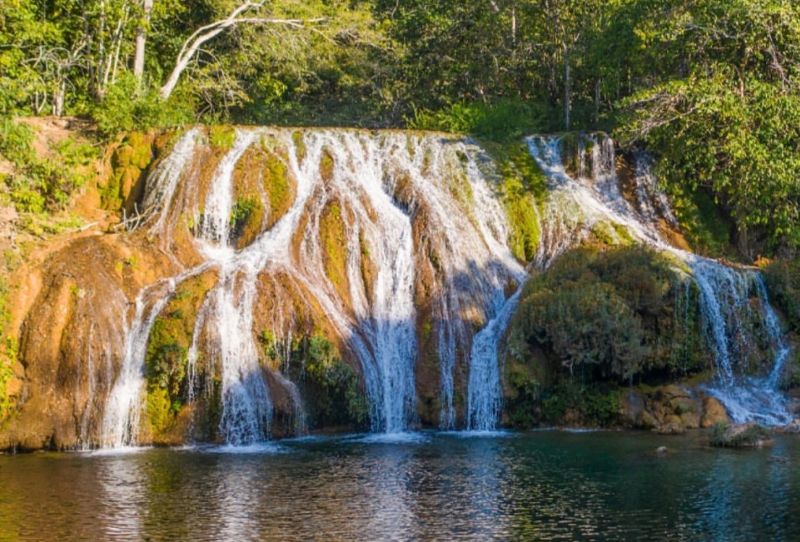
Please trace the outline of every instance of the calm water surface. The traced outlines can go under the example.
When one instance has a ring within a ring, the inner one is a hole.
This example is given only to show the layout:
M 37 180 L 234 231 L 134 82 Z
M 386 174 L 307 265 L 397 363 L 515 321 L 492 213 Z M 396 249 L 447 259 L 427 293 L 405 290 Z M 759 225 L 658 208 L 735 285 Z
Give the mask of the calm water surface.
M 585 433 L 537 432 L 483 438 L 431 433 L 405 442 L 383 442 L 355 437 L 291 441 L 238 453 L 223 449 L 151 450 L 122 454 L 37 454 L 0 457 L 0 540 L 451 540 L 455 539 L 550 540 L 800 540 L 800 437 L 780 437 L 770 449 L 743 451 L 708 449 L 700 436 L 664 437 L 640 433 L 608 432 Z M 667 455 L 654 452 L 661 444 L 671 448 Z

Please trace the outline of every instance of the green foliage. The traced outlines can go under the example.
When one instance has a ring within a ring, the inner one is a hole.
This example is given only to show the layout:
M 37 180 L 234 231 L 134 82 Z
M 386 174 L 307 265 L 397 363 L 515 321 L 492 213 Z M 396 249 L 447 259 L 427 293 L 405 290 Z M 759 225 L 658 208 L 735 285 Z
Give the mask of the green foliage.
M 23 123 L 19 123 L 8 117 L 0 117 L 0 154 L 15 165 L 21 166 L 34 159 L 34 154 L 32 146 L 34 135 L 32 129 Z
M 800 165 L 800 95 L 798 91 L 800 51 L 800 6 L 774 0 L 705 0 L 682 4 L 675 10 L 651 9 L 663 15 L 658 24 L 646 23 L 643 18 L 635 24 L 640 40 L 649 47 L 648 55 L 663 58 L 665 68 L 684 66 L 654 84 L 646 85 L 621 103 L 626 110 L 617 134 L 626 141 L 641 141 L 658 155 L 660 173 L 670 189 L 682 195 L 705 191 L 730 216 L 735 227 L 738 244 L 749 258 L 782 247 L 797 248 L 800 244 L 799 216 L 800 184 L 795 173 Z M 700 208 L 698 216 L 702 217 L 706 211 Z
M 105 95 L 92 109 L 91 113 L 102 135 L 112 137 L 120 132 L 145 131 L 152 128 L 173 128 L 192 122 L 195 118 L 195 105 L 190 97 L 180 93 L 171 96 L 169 100 L 161 100 L 156 89 L 138 90 L 136 78 L 129 74 L 125 74 L 115 83 L 109 86 Z
M 17 360 L 17 345 L 15 340 L 9 336 L 9 326 L 11 318 L 10 308 L 8 305 L 9 301 L 10 289 L 4 276 L 0 276 L 0 423 L 6 419 L 11 413 L 14 406 L 11 398 L 8 394 L 8 385 L 13 376 L 13 367 Z M 8 260 L 5 256 L 3 260 Z
M 735 228 L 730 218 L 725 214 L 704 189 L 692 189 L 684 185 L 670 184 L 667 188 L 673 211 L 681 226 L 681 231 L 695 252 L 711 257 L 736 257 L 732 252 L 732 242 Z
M 771 433 L 765 428 L 756 424 L 750 424 L 743 427 L 737 427 L 722 423 L 718 423 L 713 426 L 709 444 L 716 447 L 743 448 L 756 447 L 769 438 Z
M 416 129 L 433 130 L 474 135 L 488 140 L 501 141 L 516 139 L 528 134 L 540 131 L 547 125 L 546 112 L 536 105 L 517 100 L 504 99 L 492 104 L 487 104 L 482 102 L 456 103 L 438 110 L 416 109 L 412 118 L 408 120 L 408 125 Z
M 799 247 L 800 184 L 795 173 L 800 167 L 800 96 L 784 94 L 777 86 L 750 78 L 740 83 L 723 74 L 714 77 L 670 83 L 644 92 L 631 99 L 637 112 L 622 133 L 633 138 L 638 132 L 651 150 L 659 154 L 659 174 L 669 185 L 684 191 L 706 190 L 730 213 L 742 241 L 756 249 L 773 249 L 780 245 Z M 670 113 L 652 107 L 653 100 L 670 109 Z M 765 237 L 765 244 L 758 244 L 759 237 Z M 664 115 L 674 117 L 667 123 Z M 705 213 L 701 207 L 699 217 Z
M 543 394 L 541 404 L 542 420 L 547 423 L 560 424 L 569 421 L 573 423 L 577 421 L 583 425 L 606 427 L 612 425 L 617 419 L 621 410 L 622 402 L 622 394 L 618 387 L 597 384 L 589 385 L 578 384 L 571 380 L 560 383 L 546 390 Z
M 316 427 L 349 426 L 362 429 L 368 422 L 368 404 L 357 374 L 350 365 L 342 361 L 336 346 L 320 334 L 305 335 L 292 340 L 288 354 L 279 347 L 273 334 L 268 330 L 264 330 L 260 337 L 265 354 L 270 359 L 278 361 L 288 367 L 289 376 L 301 386 L 306 402 L 310 425 Z
M 539 348 L 553 364 L 552 370 L 596 381 L 606 380 L 624 382 L 637 378 L 657 378 L 702 370 L 707 362 L 700 333 L 699 318 L 690 300 L 697 292 L 688 288 L 668 260 L 647 248 L 630 246 L 605 249 L 581 248 L 568 252 L 555 262 L 548 271 L 529 282 L 509 330 L 509 343 L 521 360 L 526 358 L 531 347 Z
M 7 190 L 8 197 L 18 210 L 25 212 L 38 213 L 63 209 L 74 192 L 86 183 L 89 177 L 87 167 L 97 156 L 97 150 L 89 144 L 69 139 L 64 140 L 54 148 L 56 157 L 38 157 L 32 145 L 34 136 L 33 131 L 26 125 L 7 119 L 0 119 L 0 154 L 15 166 L 15 172 L 2 178 Z
M 800 333 L 800 259 L 791 260 L 777 260 L 769 264 L 763 271 L 765 280 L 771 300 L 781 311 L 792 330 Z

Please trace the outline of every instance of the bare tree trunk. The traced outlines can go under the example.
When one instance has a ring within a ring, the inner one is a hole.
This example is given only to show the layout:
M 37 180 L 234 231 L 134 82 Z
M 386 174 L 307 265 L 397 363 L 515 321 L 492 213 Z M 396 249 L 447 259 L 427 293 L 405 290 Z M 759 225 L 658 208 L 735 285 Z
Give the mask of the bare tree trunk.
M 102 83 L 103 93 L 109 84 L 114 82 L 116 79 L 117 66 L 121 50 L 121 46 L 124 38 L 124 29 L 128 19 L 128 11 L 126 8 L 123 13 L 123 17 L 118 21 L 108 48 L 111 53 L 106 55 L 106 63 Z
M 512 41 L 512 45 L 516 46 L 517 38 L 517 25 L 516 10 L 515 6 L 512 6 L 511 13 L 511 27 Z
M 66 87 L 65 81 L 60 81 L 57 85 L 55 90 L 53 94 L 52 109 L 52 114 L 57 117 L 63 116 Z
M 182 74 L 189 64 L 192 58 L 202 45 L 228 29 L 239 24 L 278 24 L 301 29 L 307 23 L 319 22 L 324 19 L 303 20 L 299 19 L 279 19 L 260 17 L 240 17 L 246 10 L 263 7 L 263 2 L 245 2 L 233 10 L 227 17 L 204 26 L 195 31 L 184 43 L 176 59 L 174 67 L 167 80 L 160 90 L 160 97 L 164 100 L 169 98 L 177 85 Z
M 601 81 L 599 77 L 595 82 L 594 93 L 594 120 L 595 128 L 599 123 L 600 106 L 601 92 Z
M 137 29 L 135 41 L 135 52 L 133 70 L 135 78 L 136 77 L 138 85 L 141 86 L 144 73 L 146 39 L 146 35 L 153 4 L 153 0 L 142 0 L 142 20 Z
M 564 54 L 564 68 L 565 72 L 564 89 L 564 120 L 565 130 L 570 130 L 571 122 L 571 70 L 569 53 L 569 49 L 565 47 Z

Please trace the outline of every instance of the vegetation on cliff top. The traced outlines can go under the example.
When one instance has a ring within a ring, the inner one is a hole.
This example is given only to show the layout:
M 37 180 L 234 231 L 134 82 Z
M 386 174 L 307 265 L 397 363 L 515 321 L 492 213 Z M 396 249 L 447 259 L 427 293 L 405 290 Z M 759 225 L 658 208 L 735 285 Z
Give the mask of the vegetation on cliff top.
M 722 253 L 718 244 L 732 238 L 746 257 L 800 247 L 800 187 L 795 174 L 800 164 L 800 6 L 781 0 L 677 0 L 669 3 L 646 0 L 533 0 L 466 3 L 456 0 L 275 1 L 213 0 L 130 2 L 123 0 L 90 0 L 86 2 L 9 0 L 0 19 L 0 83 L 0 116 L 54 114 L 91 115 L 102 134 L 183 124 L 191 121 L 331 125 L 408 126 L 474 134 L 486 139 L 508 140 L 530 132 L 578 129 L 611 129 L 628 145 L 645 144 L 659 159 L 659 170 L 673 198 L 685 200 L 688 218 L 704 219 L 708 205 L 719 208 L 730 230 L 695 239 L 712 253 Z M 47 178 L 46 205 L 75 183 L 39 167 L 35 176 Z M 18 197 L 26 205 L 41 206 L 41 186 L 34 180 L 34 195 L 17 188 Z M 696 193 L 703 195 L 695 213 L 689 204 Z

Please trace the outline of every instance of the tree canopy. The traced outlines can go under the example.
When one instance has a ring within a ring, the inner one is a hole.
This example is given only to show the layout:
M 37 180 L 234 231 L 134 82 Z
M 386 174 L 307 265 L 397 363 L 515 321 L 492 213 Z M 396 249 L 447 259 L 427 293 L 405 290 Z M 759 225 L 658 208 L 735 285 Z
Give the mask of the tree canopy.
M 796 250 L 800 243 L 800 183 L 796 180 L 800 153 L 800 5 L 787 0 L 404 0 L 0 0 L 0 115 L 76 115 L 93 117 L 103 133 L 192 122 L 224 122 L 431 128 L 469 132 L 497 139 L 534 131 L 606 129 L 627 147 L 644 146 L 659 159 L 660 174 L 674 198 L 700 193 L 714 200 L 733 222 L 740 250 L 753 257 L 760 251 Z

